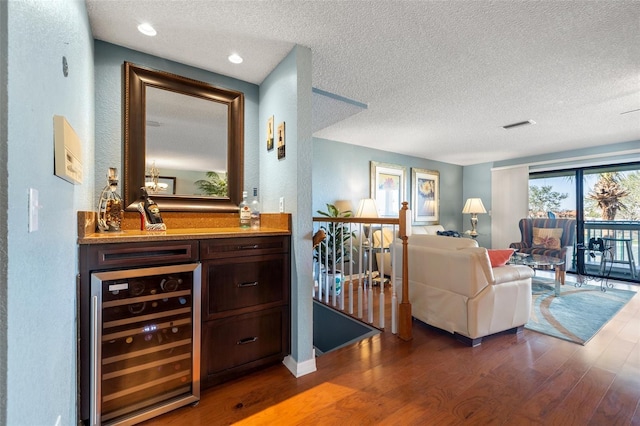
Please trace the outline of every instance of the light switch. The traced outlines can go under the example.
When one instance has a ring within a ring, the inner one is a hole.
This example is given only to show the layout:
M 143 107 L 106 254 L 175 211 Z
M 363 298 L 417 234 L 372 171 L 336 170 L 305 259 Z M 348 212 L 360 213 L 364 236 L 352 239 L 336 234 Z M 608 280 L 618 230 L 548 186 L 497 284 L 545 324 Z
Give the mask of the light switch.
M 33 232 L 38 230 L 38 211 L 39 207 L 38 194 L 38 190 L 33 188 L 29 188 L 28 209 L 29 214 L 28 223 L 28 232 Z

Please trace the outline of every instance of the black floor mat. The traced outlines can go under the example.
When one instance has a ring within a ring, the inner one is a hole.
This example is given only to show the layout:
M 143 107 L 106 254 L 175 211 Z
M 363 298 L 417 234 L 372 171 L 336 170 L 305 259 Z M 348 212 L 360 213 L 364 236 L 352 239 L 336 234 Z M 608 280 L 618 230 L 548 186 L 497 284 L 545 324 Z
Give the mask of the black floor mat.
M 371 336 L 378 334 L 380 331 L 322 304 L 314 300 L 313 303 L 313 315 L 314 325 L 313 342 L 317 355 L 329 352 Z

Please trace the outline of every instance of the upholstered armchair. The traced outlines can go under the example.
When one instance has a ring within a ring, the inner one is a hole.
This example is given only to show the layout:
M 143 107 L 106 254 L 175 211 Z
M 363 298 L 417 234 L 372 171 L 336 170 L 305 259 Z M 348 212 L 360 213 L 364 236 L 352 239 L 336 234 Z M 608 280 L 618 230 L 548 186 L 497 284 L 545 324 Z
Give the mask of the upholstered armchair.
M 559 258 L 565 260 L 565 264 L 558 267 L 562 273 L 563 279 L 566 268 L 566 264 L 572 260 L 573 250 L 575 240 L 576 228 L 576 219 L 527 218 L 519 220 L 519 226 L 521 233 L 521 241 L 517 242 L 511 243 L 509 247 L 517 249 L 520 253 L 536 254 Z

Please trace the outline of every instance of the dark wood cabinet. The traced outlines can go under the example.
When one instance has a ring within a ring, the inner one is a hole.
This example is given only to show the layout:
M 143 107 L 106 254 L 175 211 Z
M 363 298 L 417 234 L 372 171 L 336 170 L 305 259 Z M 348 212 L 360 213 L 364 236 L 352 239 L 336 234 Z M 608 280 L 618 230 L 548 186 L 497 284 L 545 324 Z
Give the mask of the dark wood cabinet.
M 201 259 L 203 266 L 202 311 L 201 385 L 206 388 L 266 365 L 281 361 L 290 352 L 290 309 L 289 305 L 290 265 L 289 236 L 273 236 L 269 237 L 216 239 L 201 242 Z
M 202 342 L 201 381 L 203 387 L 211 386 L 265 365 L 280 362 L 288 352 L 288 306 L 282 306 L 274 308 L 267 309 L 205 322 L 202 326 Z
M 79 381 L 81 396 L 81 418 L 88 421 L 90 409 L 89 397 L 91 352 L 90 342 L 91 306 L 90 284 L 92 272 L 133 269 L 200 261 L 202 265 L 200 282 L 192 284 L 199 286 L 199 301 L 193 300 L 200 306 L 200 388 L 210 387 L 268 365 L 280 362 L 290 353 L 290 235 L 259 235 L 253 234 L 245 236 L 217 236 L 199 239 L 135 242 L 110 242 L 80 245 L 78 292 L 80 302 Z

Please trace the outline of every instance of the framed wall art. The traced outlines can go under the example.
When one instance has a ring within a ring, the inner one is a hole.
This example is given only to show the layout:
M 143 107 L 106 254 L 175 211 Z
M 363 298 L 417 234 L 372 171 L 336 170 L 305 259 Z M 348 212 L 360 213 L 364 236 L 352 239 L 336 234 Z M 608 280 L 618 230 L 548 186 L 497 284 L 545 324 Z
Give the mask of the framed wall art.
M 267 136 L 266 140 L 267 150 L 269 151 L 273 150 L 274 146 L 274 115 L 270 116 L 267 122 Z
M 396 165 L 371 161 L 370 165 L 371 181 L 371 196 L 375 201 L 379 217 L 398 217 L 402 202 L 405 201 L 405 187 L 406 189 L 405 167 Z
M 278 141 L 277 144 L 277 159 L 281 159 L 285 158 L 285 123 L 283 122 L 278 125 L 277 132 Z
M 436 171 L 412 168 L 411 187 L 411 209 L 413 213 L 413 223 L 420 224 L 438 224 L 439 220 L 439 172 Z

